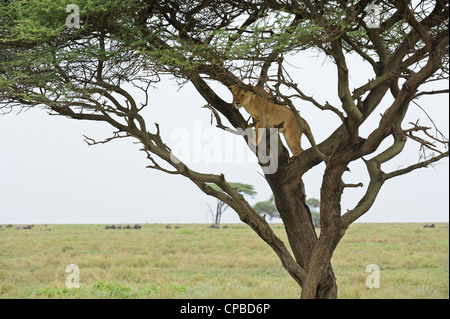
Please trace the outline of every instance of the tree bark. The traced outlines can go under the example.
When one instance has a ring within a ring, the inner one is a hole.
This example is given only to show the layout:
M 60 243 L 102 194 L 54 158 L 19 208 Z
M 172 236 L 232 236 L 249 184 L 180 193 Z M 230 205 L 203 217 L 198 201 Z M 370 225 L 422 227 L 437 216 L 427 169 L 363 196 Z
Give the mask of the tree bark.
M 296 261 L 302 267 L 307 270 L 306 278 L 301 284 L 302 292 L 301 298 L 337 299 L 337 288 L 336 279 L 331 264 L 331 258 L 335 248 L 339 240 L 336 238 L 324 237 L 323 232 L 318 239 L 314 226 L 309 208 L 305 203 L 305 195 L 303 184 L 300 183 L 296 189 L 288 190 L 285 186 L 282 192 L 278 192 L 274 191 L 275 199 L 286 230 L 289 243 Z
M 331 263 L 331 257 L 339 241 L 333 233 L 331 237 L 322 234 L 317 242 L 311 255 L 306 278 L 302 286 L 301 299 L 337 299 L 337 285 Z
M 279 168 L 275 174 L 266 175 L 267 180 L 273 192 L 276 205 L 279 213 L 284 225 L 291 250 L 297 263 L 303 268 L 307 270 L 307 274 L 300 284 L 302 291 L 301 298 L 337 299 L 337 287 L 336 280 L 331 263 L 331 256 L 341 237 L 337 238 L 322 235 L 318 237 L 313 223 L 311 213 L 306 203 L 306 195 L 303 183 L 301 179 L 296 179 L 296 183 L 292 183 L 293 180 L 289 173 L 294 171 L 285 169 L 291 164 L 287 157 L 287 150 L 285 154 L 281 153 L 279 157 Z

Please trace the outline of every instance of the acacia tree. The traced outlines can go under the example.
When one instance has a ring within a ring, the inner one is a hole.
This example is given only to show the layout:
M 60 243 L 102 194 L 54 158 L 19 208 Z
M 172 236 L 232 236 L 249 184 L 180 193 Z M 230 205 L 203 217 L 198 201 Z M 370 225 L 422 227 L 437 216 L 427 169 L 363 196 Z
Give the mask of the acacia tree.
M 283 266 L 301 288 L 301 298 L 337 298 L 337 286 L 330 259 L 349 225 L 369 210 L 385 182 L 448 157 L 448 140 L 437 131 L 417 124 L 405 124 L 404 119 L 411 103 L 423 95 L 448 93 L 449 1 L 415 1 L 399 0 L 377 1 L 376 7 L 369 1 L 279 1 L 191 0 L 183 1 L 123 0 L 72 1 L 79 7 L 80 27 L 76 27 L 76 15 L 67 23 L 66 2 L 60 0 L 42 1 L 3 1 L 0 6 L 0 108 L 5 114 L 17 108 L 42 106 L 51 113 L 76 119 L 107 122 L 115 128 L 115 134 L 104 141 L 88 140 L 91 145 L 127 136 L 137 139 L 148 157 L 151 168 L 188 178 L 204 192 L 229 205 L 277 254 Z M 284 224 L 291 252 L 270 226 L 228 182 L 223 174 L 212 174 L 195 171 L 173 156 L 170 147 L 161 138 L 159 125 L 149 126 L 141 112 L 147 105 L 150 85 L 160 80 L 160 74 L 171 74 L 181 82 L 190 81 L 215 115 L 218 129 L 241 132 L 253 128 L 230 101 L 223 100 L 211 86 L 212 80 L 226 87 L 251 84 L 266 88 L 272 102 L 289 106 L 300 120 L 295 104 L 305 102 L 340 119 L 340 124 L 324 141 L 315 141 L 314 132 L 306 135 L 311 147 L 293 158 L 280 140 L 274 153 L 278 164 L 276 172 L 265 173 L 265 177 L 273 192 L 277 209 Z M 287 72 L 284 57 L 304 50 L 314 50 L 327 56 L 336 65 L 338 106 L 310 97 Z M 325 163 L 320 194 L 320 237 L 315 231 L 306 199 L 303 175 L 322 162 Z M 400 155 L 408 140 L 419 143 L 423 156 L 413 165 L 387 172 L 380 166 Z M 367 83 L 358 87 L 351 87 L 347 62 L 349 53 L 357 54 L 373 71 Z M 344 182 L 343 175 L 350 163 L 359 160 L 365 163 L 369 177 L 368 185 Z M 353 209 L 342 213 L 341 201 L 344 190 L 353 187 L 365 187 L 365 193 Z M 376 127 L 364 138 L 359 129 L 387 98 L 391 99 Z M 132 86 L 142 91 L 143 100 L 129 93 Z M 430 91 L 426 84 L 432 82 L 436 88 Z M 211 182 L 219 187 L 220 191 L 210 186 Z
M 261 215 L 264 216 L 264 218 L 267 214 L 270 221 L 274 218 L 280 218 L 280 214 L 279 214 L 275 205 L 274 200 L 275 200 L 272 194 L 269 199 L 269 200 L 258 202 L 252 208 Z M 312 219 L 314 226 L 320 228 L 320 214 L 317 208 L 320 207 L 320 200 L 313 198 L 308 198 L 305 203 L 307 204 L 310 210 Z
M 274 218 L 280 218 L 280 216 L 275 205 L 274 201 L 274 197 L 272 194 L 269 199 L 269 200 L 258 202 L 253 206 L 253 209 L 261 215 L 265 216 L 268 215 L 268 219 L 270 220 Z
M 216 208 L 215 213 L 209 204 L 207 204 L 211 214 L 213 218 L 213 223 L 210 227 L 219 228 L 222 216 L 222 215 L 229 206 L 223 202 L 218 199 L 217 200 Z M 244 195 L 248 195 L 253 198 L 257 193 L 254 189 L 253 185 L 234 182 L 229 182 L 230 186 L 236 189 L 240 193 Z M 215 184 L 209 184 L 207 185 L 218 191 L 222 190 Z

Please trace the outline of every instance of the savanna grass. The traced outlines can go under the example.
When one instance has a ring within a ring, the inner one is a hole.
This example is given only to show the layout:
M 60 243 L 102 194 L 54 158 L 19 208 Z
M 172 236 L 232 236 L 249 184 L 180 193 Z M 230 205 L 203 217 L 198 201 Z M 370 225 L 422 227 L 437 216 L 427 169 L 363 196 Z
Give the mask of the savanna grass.
M 31 230 L 1 229 L 0 234 L 0 298 L 298 298 L 300 293 L 298 286 L 283 268 L 275 253 L 248 227 L 242 224 L 229 225 L 222 229 L 212 229 L 205 225 L 183 225 L 179 228 L 166 229 L 164 225 L 149 224 L 138 230 L 105 230 L 103 225 L 37 225 Z M 449 298 L 449 223 L 442 223 L 431 229 L 424 229 L 421 224 L 355 224 L 350 227 L 336 251 L 332 261 L 339 286 L 338 298 Z M 80 270 L 80 288 L 66 288 L 66 266 L 70 264 L 77 264 Z M 367 289 L 365 279 L 371 274 L 365 271 L 368 264 L 376 264 L 380 270 L 380 288 Z M 283 226 L 275 224 L 273 229 L 287 243 Z

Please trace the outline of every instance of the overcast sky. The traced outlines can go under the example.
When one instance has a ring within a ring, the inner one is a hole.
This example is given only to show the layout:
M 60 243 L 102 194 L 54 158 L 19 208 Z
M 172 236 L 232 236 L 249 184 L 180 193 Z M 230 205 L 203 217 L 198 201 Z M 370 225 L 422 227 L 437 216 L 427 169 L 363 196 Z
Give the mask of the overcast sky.
M 212 221 L 206 202 L 214 207 L 216 200 L 204 194 L 190 180 L 146 168 L 150 164 L 133 139 L 117 140 L 104 145 L 87 146 L 82 134 L 99 140 L 112 135 L 113 129 L 102 123 L 72 120 L 49 115 L 41 107 L 20 113 L 0 117 L 0 224 L 17 223 L 208 223 Z M 166 79 L 150 92 L 150 104 L 145 114 L 149 131 L 154 131 L 153 122 L 159 123 L 162 137 L 168 145 L 182 153 L 184 143 L 189 143 L 189 152 L 180 155 L 192 168 L 202 172 L 224 173 L 228 181 L 253 184 L 259 195 L 249 199 L 251 204 L 268 199 L 271 193 L 254 158 L 248 154 L 242 141 L 210 126 L 211 112 L 201 107 L 206 103 L 190 83 L 180 88 L 172 81 Z M 357 222 L 449 222 L 449 165 L 448 158 L 431 168 L 422 169 L 386 182 L 372 209 Z M 332 62 L 308 53 L 286 59 L 292 66 L 292 76 L 306 94 L 313 95 L 319 101 L 338 105 L 335 67 Z M 296 105 L 311 127 L 317 141 L 322 141 L 339 126 L 339 121 L 332 113 L 319 110 L 305 102 L 297 101 Z M 449 107 L 448 96 L 433 97 L 423 96 L 418 103 L 426 109 L 442 132 L 449 137 Z M 404 155 L 383 167 L 387 172 L 418 162 L 419 157 L 418 145 L 409 139 Z M 373 76 L 371 70 L 353 57 L 349 57 L 349 67 L 353 87 L 357 87 Z M 304 180 L 308 197 L 319 198 L 321 181 L 324 165 L 321 164 L 306 174 Z M 363 164 L 360 160 L 350 165 L 351 172 L 344 175 L 344 182 L 367 184 L 368 177 Z M 364 193 L 364 189 L 345 189 L 342 207 L 343 212 L 354 207 Z M 405 124 L 421 119 L 421 125 L 432 126 L 423 111 L 412 104 Z M 381 106 L 360 131 L 363 137 L 377 124 L 384 110 Z M 238 215 L 229 208 L 222 219 L 226 223 L 239 222 Z M 224 99 L 231 101 L 231 95 L 225 88 L 215 85 Z

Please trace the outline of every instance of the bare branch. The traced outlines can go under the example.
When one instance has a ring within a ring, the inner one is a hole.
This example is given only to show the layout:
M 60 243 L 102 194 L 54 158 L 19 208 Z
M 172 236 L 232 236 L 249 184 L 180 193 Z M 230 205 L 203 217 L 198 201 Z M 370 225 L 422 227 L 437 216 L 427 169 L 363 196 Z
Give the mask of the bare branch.
M 438 161 L 446 157 L 449 157 L 449 151 L 442 153 L 429 159 L 410 166 L 403 169 L 401 169 L 385 174 L 385 178 L 386 180 L 391 178 L 409 173 L 417 169 L 421 168 L 425 168 L 429 166 L 429 165 Z
M 396 132 L 393 134 L 394 140 L 392 145 L 384 151 L 369 160 L 362 158 L 366 165 L 370 180 L 368 187 L 364 195 L 355 207 L 354 209 L 350 210 L 342 216 L 342 222 L 347 227 L 357 219 L 367 212 L 373 204 L 380 190 L 386 179 L 385 174 L 381 169 L 381 164 L 386 162 L 392 159 L 399 154 L 400 154 L 404 147 L 406 142 L 406 138 L 402 131 L 397 128 Z
M 394 4 L 398 9 L 401 13 L 403 17 L 413 28 L 417 33 L 428 48 L 429 49 L 431 49 L 432 42 L 432 38 L 431 37 L 428 33 L 425 27 L 415 19 L 414 14 L 407 6 L 407 2 L 401 1 L 394 1 Z
M 384 175 L 375 159 L 370 161 L 365 161 L 370 177 L 370 181 L 367 189 L 364 195 L 358 203 L 353 209 L 346 212 L 342 217 L 342 222 L 345 227 L 347 227 L 356 220 L 368 211 L 373 204 L 385 180 Z
M 272 81 L 276 81 L 277 83 L 285 85 L 286 87 L 294 89 L 294 90 L 298 93 L 293 95 L 287 96 L 282 96 L 286 99 L 289 99 L 293 97 L 296 97 L 309 102 L 321 110 L 327 110 L 331 111 L 337 115 L 341 120 L 343 122 L 345 121 L 345 117 L 344 114 L 335 107 L 331 105 L 327 100 L 325 104 L 321 104 L 315 100 L 312 96 L 308 96 L 301 91 L 298 87 L 298 84 L 296 83 L 289 82 L 285 80 L 281 79 L 276 79 L 278 80 L 269 80 Z
M 422 91 L 418 93 L 413 97 L 414 99 L 419 97 L 423 95 L 427 95 L 444 94 L 448 94 L 450 91 L 449 89 L 445 89 L 441 90 L 437 90 L 427 91 Z
M 349 118 L 348 125 L 351 132 L 356 132 L 357 128 L 360 124 L 363 118 L 363 116 L 361 112 L 356 105 L 353 98 L 349 88 L 349 73 L 346 62 L 345 57 L 342 50 L 342 44 L 340 38 L 331 42 L 332 52 L 335 61 L 337 65 L 338 77 L 338 94 L 340 99 L 342 103 L 342 106 L 346 113 Z
M 292 110 L 295 115 L 298 124 L 301 130 L 305 135 L 310 143 L 314 152 L 326 163 L 329 157 L 322 153 L 318 148 L 311 130 L 306 122 L 301 117 L 298 110 L 295 107 L 289 98 L 285 97 L 280 91 L 280 84 L 286 83 L 283 70 L 282 61 L 279 61 L 278 71 L 277 75 L 278 79 L 277 83 L 275 86 L 275 88 L 277 95 L 283 98 L 285 104 Z
M 118 131 L 113 133 L 115 135 L 113 136 L 100 141 L 97 141 L 85 135 L 82 136 L 85 138 L 85 142 L 90 146 L 102 144 L 105 144 L 113 140 L 122 138 L 126 138 L 131 136 L 130 134 L 126 133 L 123 135 L 119 134 L 122 132 Z
M 216 120 L 216 127 L 217 127 L 228 132 L 232 133 L 236 135 L 241 135 L 239 132 L 223 125 L 219 114 L 211 105 L 207 104 L 202 107 L 205 108 L 210 109 Z
M 355 188 L 362 187 L 364 186 L 362 182 L 355 184 L 350 184 L 344 183 L 343 186 L 345 188 Z
M 443 152 L 436 148 L 435 142 L 439 142 L 439 143 L 444 144 L 445 147 L 448 148 L 449 141 L 436 138 L 429 133 L 427 131 L 432 128 L 427 127 L 419 126 L 415 123 L 409 123 L 413 125 L 413 127 L 409 129 L 403 131 L 406 136 L 422 145 L 420 147 L 427 148 L 442 155 Z M 431 138 L 434 142 L 433 142 L 429 141 L 426 140 L 420 137 L 413 135 L 414 132 L 417 132 L 420 131 L 424 133 L 427 137 Z
M 356 44 L 354 40 L 348 34 L 344 34 L 342 38 L 346 42 L 351 46 L 354 51 L 358 53 L 361 57 L 370 63 L 375 71 L 376 73 L 378 70 L 379 66 L 377 62 L 370 57 L 370 55 L 363 51 L 360 45 Z
M 154 159 L 151 154 L 147 149 L 143 148 L 139 150 L 146 152 L 145 153 L 147 154 L 147 158 L 154 164 L 146 166 L 146 168 L 156 169 L 157 170 L 173 175 L 179 175 L 180 173 L 181 172 L 166 169 L 159 165 Z

